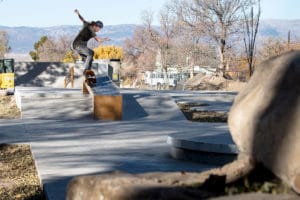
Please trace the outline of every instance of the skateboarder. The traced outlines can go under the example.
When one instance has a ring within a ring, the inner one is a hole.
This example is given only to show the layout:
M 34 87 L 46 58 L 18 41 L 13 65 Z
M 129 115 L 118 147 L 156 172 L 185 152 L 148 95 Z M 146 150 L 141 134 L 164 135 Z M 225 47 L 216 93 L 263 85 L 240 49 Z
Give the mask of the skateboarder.
M 77 35 L 72 43 L 72 49 L 76 51 L 83 59 L 84 63 L 84 75 L 86 71 L 91 69 L 93 60 L 94 52 L 93 50 L 87 47 L 87 45 L 88 41 L 92 38 L 94 38 L 97 42 L 102 43 L 111 39 L 107 38 L 101 38 L 96 35 L 96 33 L 100 31 L 103 27 L 103 23 L 100 21 L 93 22 L 88 22 L 82 17 L 77 9 L 76 8 L 74 12 L 78 15 L 79 19 L 83 22 L 83 27 L 81 31 Z

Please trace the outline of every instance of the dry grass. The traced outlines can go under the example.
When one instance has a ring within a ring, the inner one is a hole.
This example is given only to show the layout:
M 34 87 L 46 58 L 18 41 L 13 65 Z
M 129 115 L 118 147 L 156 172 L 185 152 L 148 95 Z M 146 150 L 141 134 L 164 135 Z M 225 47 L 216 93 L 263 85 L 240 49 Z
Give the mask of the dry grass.
M 0 199 L 3 200 L 45 200 L 41 186 L 33 158 L 31 152 L 29 145 L 14 145 L 0 144 Z M 6 96 L 2 94 L 0 96 L 0 119 L 13 119 L 20 118 L 21 114 L 19 110 L 16 105 L 14 96 Z
M 0 95 L 0 119 L 15 119 L 20 118 L 21 115 L 20 111 L 16 105 L 15 99 L 14 96 L 10 96 Z
M 2 144 L 0 147 L 0 196 L 1 200 L 23 199 L 30 200 L 44 200 L 45 198 L 42 191 L 40 182 L 37 174 L 35 165 L 30 149 L 30 145 L 10 145 Z

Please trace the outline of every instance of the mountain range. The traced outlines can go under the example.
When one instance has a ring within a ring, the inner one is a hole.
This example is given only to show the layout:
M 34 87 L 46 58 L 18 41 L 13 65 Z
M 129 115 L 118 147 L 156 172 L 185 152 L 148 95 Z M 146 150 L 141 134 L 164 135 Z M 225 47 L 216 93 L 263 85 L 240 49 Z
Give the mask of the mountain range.
M 48 27 L 9 27 L 0 25 L 0 30 L 5 30 L 8 34 L 9 40 L 9 44 L 11 48 L 11 52 L 16 53 L 27 53 L 33 49 L 34 43 L 38 41 L 40 37 L 46 35 L 52 37 L 57 37 L 63 35 L 73 38 L 77 33 L 80 30 L 81 26 L 64 25 L 60 26 Z M 290 30 L 291 32 L 292 39 L 300 39 L 300 20 L 261 20 L 260 25 L 258 36 L 262 38 L 266 37 L 270 37 L 287 38 L 288 31 Z M 124 24 L 122 25 L 113 25 L 107 26 L 101 31 L 100 36 L 103 37 L 109 37 L 112 39 L 111 44 L 122 45 L 126 38 L 131 38 L 135 30 L 138 25 L 132 24 Z
M 11 52 L 16 53 L 27 53 L 33 49 L 34 43 L 38 41 L 42 36 L 46 36 L 55 38 L 61 36 L 69 36 L 72 40 L 81 28 L 81 26 L 64 25 L 60 26 L 46 27 L 9 27 L 0 25 L 0 30 L 6 31 L 8 35 L 9 45 L 11 48 Z M 101 31 L 100 36 L 103 37 L 107 37 L 111 38 L 111 41 L 105 44 L 122 45 L 125 39 L 132 36 L 137 25 L 128 24 L 126 25 L 119 25 L 107 26 Z

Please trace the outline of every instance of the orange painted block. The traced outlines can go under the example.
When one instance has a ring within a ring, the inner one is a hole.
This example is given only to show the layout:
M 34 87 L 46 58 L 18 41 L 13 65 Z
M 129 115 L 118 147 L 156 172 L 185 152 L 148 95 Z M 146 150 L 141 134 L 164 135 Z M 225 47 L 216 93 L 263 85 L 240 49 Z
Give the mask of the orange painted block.
M 122 118 L 122 95 L 113 96 L 103 95 L 97 96 L 99 95 L 95 95 L 94 98 L 94 119 L 109 120 L 121 120 Z

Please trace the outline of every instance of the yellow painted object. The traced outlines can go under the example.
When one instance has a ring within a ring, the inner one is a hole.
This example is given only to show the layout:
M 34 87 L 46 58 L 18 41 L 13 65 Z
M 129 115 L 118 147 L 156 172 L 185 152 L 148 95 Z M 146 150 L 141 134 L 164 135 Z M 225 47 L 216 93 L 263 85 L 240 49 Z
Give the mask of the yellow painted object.
M 1 73 L 0 76 L 0 87 L 1 89 L 5 89 L 14 88 L 14 73 Z

